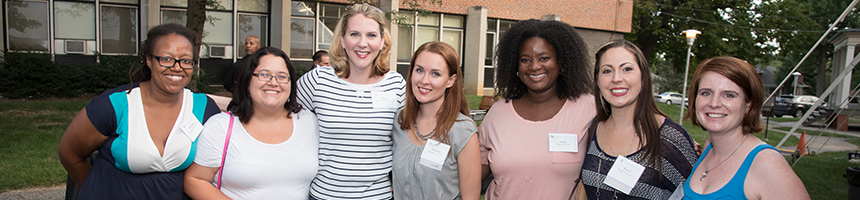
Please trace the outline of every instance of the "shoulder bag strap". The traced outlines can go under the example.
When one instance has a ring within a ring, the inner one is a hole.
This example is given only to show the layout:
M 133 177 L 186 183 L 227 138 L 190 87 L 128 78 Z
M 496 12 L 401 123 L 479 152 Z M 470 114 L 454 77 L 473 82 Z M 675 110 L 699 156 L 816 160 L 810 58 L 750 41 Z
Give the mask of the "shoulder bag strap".
M 230 120 L 228 130 L 225 141 L 224 147 L 222 153 L 221 165 L 220 165 L 218 173 L 218 179 L 216 184 L 218 189 L 220 190 L 221 186 L 221 182 L 223 175 L 223 170 L 227 152 L 228 145 L 230 140 L 234 121 L 234 118 L 233 116 L 230 112 L 226 112 L 231 115 L 230 116 Z

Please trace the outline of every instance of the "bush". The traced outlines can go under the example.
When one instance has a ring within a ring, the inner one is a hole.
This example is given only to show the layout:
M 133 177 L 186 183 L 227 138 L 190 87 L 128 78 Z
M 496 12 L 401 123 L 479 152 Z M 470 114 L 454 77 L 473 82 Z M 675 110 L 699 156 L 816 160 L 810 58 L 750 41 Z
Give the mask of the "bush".
M 111 56 L 97 55 L 100 61 L 99 63 L 92 63 L 80 69 L 67 64 L 53 62 L 49 53 L 33 53 L 7 52 L 4 57 L 5 61 L 0 66 L 0 92 L 5 98 L 16 99 L 20 98 L 33 99 L 48 97 L 72 97 L 79 96 L 85 93 L 101 93 L 106 90 L 130 83 L 129 78 L 129 68 L 136 58 L 135 56 Z
M 81 93 L 77 86 L 81 83 L 77 80 L 81 77 L 81 72 L 73 67 L 65 64 L 52 62 L 50 54 L 42 53 L 22 53 L 8 52 L 3 56 L 5 61 L 0 68 L 0 93 L 7 98 L 24 98 L 33 99 L 51 96 L 64 97 L 70 97 Z

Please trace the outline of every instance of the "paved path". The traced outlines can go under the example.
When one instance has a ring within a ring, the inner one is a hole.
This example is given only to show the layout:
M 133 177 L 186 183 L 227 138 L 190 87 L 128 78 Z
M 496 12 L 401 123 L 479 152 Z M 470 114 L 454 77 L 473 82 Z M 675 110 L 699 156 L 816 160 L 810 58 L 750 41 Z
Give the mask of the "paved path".
M 66 187 L 64 183 L 63 185 L 48 187 L 31 188 L 0 193 L 0 200 L 64 200 L 65 196 L 65 191 Z

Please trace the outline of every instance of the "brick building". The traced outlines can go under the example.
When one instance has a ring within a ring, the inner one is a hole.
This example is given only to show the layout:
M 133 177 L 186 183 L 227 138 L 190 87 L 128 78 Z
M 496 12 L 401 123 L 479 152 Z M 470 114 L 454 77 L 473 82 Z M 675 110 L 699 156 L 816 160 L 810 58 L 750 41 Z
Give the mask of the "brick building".
M 445 0 L 442 5 L 423 5 L 424 9 L 432 11 L 429 16 L 418 16 L 399 0 L 379 0 L 381 10 L 396 12 L 407 18 L 408 25 L 390 25 L 394 49 L 389 58 L 392 68 L 402 73 L 407 70 L 410 57 L 415 48 L 428 41 L 443 41 L 452 45 L 461 55 L 467 94 L 491 95 L 493 86 L 493 68 L 492 53 L 501 35 L 519 20 L 532 19 L 559 20 L 577 27 L 592 52 L 608 41 L 623 38 L 623 33 L 631 32 L 632 0 L 565 0 L 561 1 L 541 0 L 524 1 L 508 0 Z M 5 51 L 34 51 L 51 53 L 56 61 L 77 64 L 96 62 L 95 51 L 105 55 L 136 54 L 149 28 L 164 23 L 184 24 L 187 0 L 3 0 L 3 23 L 1 48 Z M 280 48 L 287 51 L 296 66 L 310 67 L 312 52 L 329 49 L 333 29 L 342 11 L 351 2 L 346 0 L 296 1 L 270 0 L 219 0 L 221 7 L 207 10 L 207 15 L 219 19 L 205 25 L 204 47 L 201 52 L 201 68 L 206 71 L 209 82 L 219 86 L 227 68 L 238 58 L 244 56 L 244 38 L 253 34 L 261 38 L 261 44 Z

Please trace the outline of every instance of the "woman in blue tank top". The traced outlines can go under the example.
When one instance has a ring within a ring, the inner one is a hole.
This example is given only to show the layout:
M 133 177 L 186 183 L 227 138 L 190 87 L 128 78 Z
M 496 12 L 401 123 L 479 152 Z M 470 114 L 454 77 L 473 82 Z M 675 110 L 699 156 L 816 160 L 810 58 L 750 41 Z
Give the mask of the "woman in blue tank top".
M 686 182 L 682 191 L 676 191 L 676 196 L 683 196 L 683 199 L 810 199 L 803 184 L 780 153 L 773 147 L 750 135 L 762 131 L 760 117 L 764 96 L 763 86 L 760 77 L 752 66 L 743 60 L 732 57 L 719 57 L 702 61 L 694 74 L 689 92 L 690 102 L 694 103 L 686 117 L 691 119 L 693 123 L 710 132 L 706 150 L 696 163 L 692 174 Z

